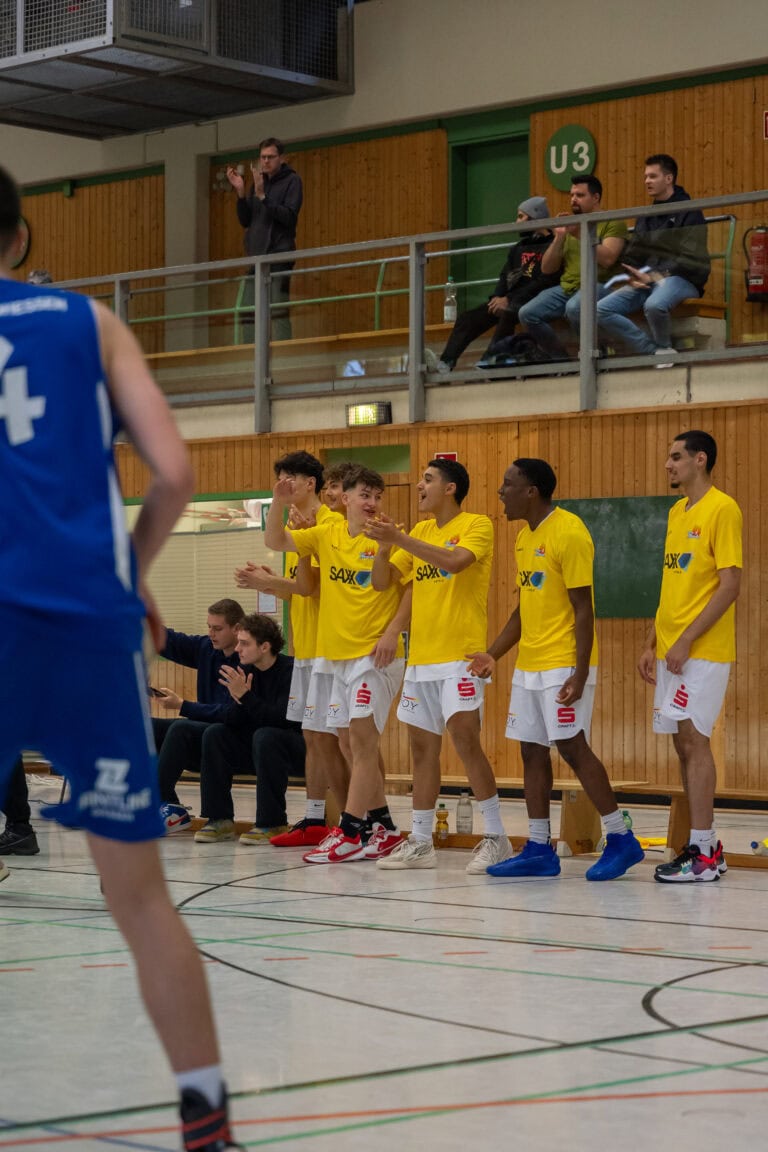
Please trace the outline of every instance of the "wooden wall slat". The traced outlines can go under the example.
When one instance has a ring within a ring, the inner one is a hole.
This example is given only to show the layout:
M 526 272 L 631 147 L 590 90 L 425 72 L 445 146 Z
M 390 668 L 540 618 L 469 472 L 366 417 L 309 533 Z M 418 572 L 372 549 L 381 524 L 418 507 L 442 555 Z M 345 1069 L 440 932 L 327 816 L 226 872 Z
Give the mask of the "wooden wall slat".
M 356 445 L 410 445 L 410 494 L 397 487 L 397 508 L 410 508 L 411 523 L 416 515 L 415 480 L 435 451 L 456 449 L 470 472 L 472 487 L 465 507 L 492 516 L 496 532 L 495 561 L 489 596 L 489 641 L 502 628 L 515 603 L 513 548 L 516 525 L 505 522 L 496 491 L 506 466 L 519 455 L 549 458 L 558 475 L 558 495 L 583 498 L 662 495 L 667 491 L 664 466 L 668 444 L 680 431 L 697 426 L 712 431 L 719 443 L 719 457 L 714 477 L 718 486 L 738 499 L 745 518 L 745 566 L 737 616 L 738 655 L 724 709 L 724 784 L 768 791 L 768 746 L 765 703 L 768 695 L 768 567 L 761 562 L 766 542 L 763 510 L 768 496 L 768 466 L 763 446 L 768 440 L 768 403 L 755 401 L 735 404 L 606 413 L 422 425 L 238 437 L 190 443 L 200 492 L 232 492 L 272 486 L 272 462 L 285 452 L 302 447 L 321 456 L 330 449 L 344 449 L 353 455 Z M 677 768 L 670 741 L 650 732 L 651 692 L 640 680 L 634 667 L 650 622 L 643 620 L 599 620 L 598 634 L 601 656 L 599 682 L 593 728 L 593 744 L 617 780 L 643 779 L 662 784 L 676 780 Z M 504 660 L 488 693 L 484 727 L 485 745 L 500 781 L 521 777 L 518 747 L 504 737 L 512 664 Z M 119 446 L 118 457 L 125 496 L 141 495 L 147 474 L 130 449 Z M 403 734 L 390 731 L 386 742 L 390 770 L 406 770 Z M 452 751 L 446 747 L 444 761 L 447 771 L 460 772 Z

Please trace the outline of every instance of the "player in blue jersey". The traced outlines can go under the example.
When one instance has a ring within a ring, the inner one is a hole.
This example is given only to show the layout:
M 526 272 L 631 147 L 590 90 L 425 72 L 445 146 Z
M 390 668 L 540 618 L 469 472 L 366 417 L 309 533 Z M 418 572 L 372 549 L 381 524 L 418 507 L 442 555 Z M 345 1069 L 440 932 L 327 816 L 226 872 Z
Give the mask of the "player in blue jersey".
M 134 956 L 142 995 L 178 1080 L 185 1148 L 205 1152 L 234 1148 L 227 1119 L 227 1105 L 207 987 L 199 955 L 167 893 L 156 840 L 162 833 L 141 643 L 145 612 L 156 635 L 162 628 L 144 582 L 149 567 L 193 491 L 193 477 L 186 449 L 132 334 L 110 311 L 85 297 L 13 281 L 10 272 L 22 244 L 19 193 L 11 177 L 0 168 L 0 485 L 4 509 L 0 522 L 0 661 L 11 669 L 22 647 L 67 653 L 67 669 L 43 705 L 21 677 L 4 676 L 0 684 L 0 795 L 21 749 L 37 748 L 68 777 L 71 798 L 44 813 L 66 825 L 83 829 L 111 911 Z M 126 533 L 111 441 L 122 426 L 150 471 L 150 483 L 131 539 Z M 110 661 L 109 693 L 103 689 L 103 631 L 108 622 Z M 82 700 L 95 702 L 84 724 Z

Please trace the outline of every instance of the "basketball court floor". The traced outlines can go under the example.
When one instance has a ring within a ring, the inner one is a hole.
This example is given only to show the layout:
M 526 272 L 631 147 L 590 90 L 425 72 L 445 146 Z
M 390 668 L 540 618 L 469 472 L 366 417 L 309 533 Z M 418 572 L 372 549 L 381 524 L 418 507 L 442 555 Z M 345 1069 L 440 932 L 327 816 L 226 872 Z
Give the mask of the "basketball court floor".
M 764 1146 L 768 1089 L 768 871 L 732 869 L 717 884 L 664 886 L 652 882 L 654 854 L 619 881 L 599 885 L 583 880 L 590 858 L 566 859 L 559 879 L 504 881 L 464 873 L 468 853 L 442 849 L 437 870 L 387 873 L 368 863 L 313 867 L 303 864 L 300 850 L 197 844 L 183 832 L 162 845 L 171 891 L 205 958 L 219 1023 L 238 1139 L 248 1148 L 284 1148 L 321 1152 L 522 1148 L 593 1150 L 677 1143 L 695 1147 L 744 1149 Z M 105 909 L 83 837 L 34 819 L 42 851 L 35 857 L 10 857 L 11 875 L 0 887 L 0 1002 L 5 1040 L 0 1073 L 0 1150 L 179 1150 L 174 1083 L 142 1010 L 127 952 Z M 768 815 L 725 812 L 717 822 L 727 850 L 748 851 L 748 840 L 768 836 Z M 663 836 L 667 813 L 649 807 L 632 810 L 638 835 Z M 504 803 L 507 832 L 524 835 L 524 808 L 520 801 Z M 237 815 L 247 819 L 253 796 L 237 791 Z M 32 799 L 55 799 L 56 785 L 35 787 Z M 290 794 L 291 819 L 302 815 L 302 793 Z M 395 809 L 407 825 L 408 802 L 397 799 Z M 197 803 L 191 787 L 183 802 Z

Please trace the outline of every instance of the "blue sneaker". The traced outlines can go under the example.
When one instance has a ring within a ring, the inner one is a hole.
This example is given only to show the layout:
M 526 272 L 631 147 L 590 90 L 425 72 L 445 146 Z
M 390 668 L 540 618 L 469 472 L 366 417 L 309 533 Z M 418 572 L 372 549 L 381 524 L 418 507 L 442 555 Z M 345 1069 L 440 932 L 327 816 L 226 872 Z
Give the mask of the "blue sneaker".
M 164 822 L 167 834 L 178 832 L 191 826 L 191 818 L 189 812 L 185 807 L 169 803 L 163 803 L 160 808 L 160 815 Z
M 606 839 L 606 844 L 600 859 L 587 870 L 585 879 L 593 881 L 602 881 L 615 879 L 621 876 L 631 867 L 644 859 L 644 852 L 640 844 L 632 832 L 622 833 L 609 833 Z
M 489 866 L 486 870 L 488 875 L 500 877 L 551 877 L 558 876 L 561 870 L 560 861 L 551 844 L 543 844 L 529 840 L 518 854 L 496 864 Z

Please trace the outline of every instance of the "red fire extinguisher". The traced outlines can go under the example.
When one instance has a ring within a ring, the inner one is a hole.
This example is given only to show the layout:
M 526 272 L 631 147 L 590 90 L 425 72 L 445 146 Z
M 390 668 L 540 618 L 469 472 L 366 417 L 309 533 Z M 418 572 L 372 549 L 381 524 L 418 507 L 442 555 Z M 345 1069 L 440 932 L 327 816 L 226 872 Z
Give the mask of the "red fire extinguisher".
M 761 225 L 748 228 L 744 234 L 743 244 L 747 268 L 745 275 L 745 281 L 747 293 L 746 300 L 752 302 L 768 302 L 768 226 Z

